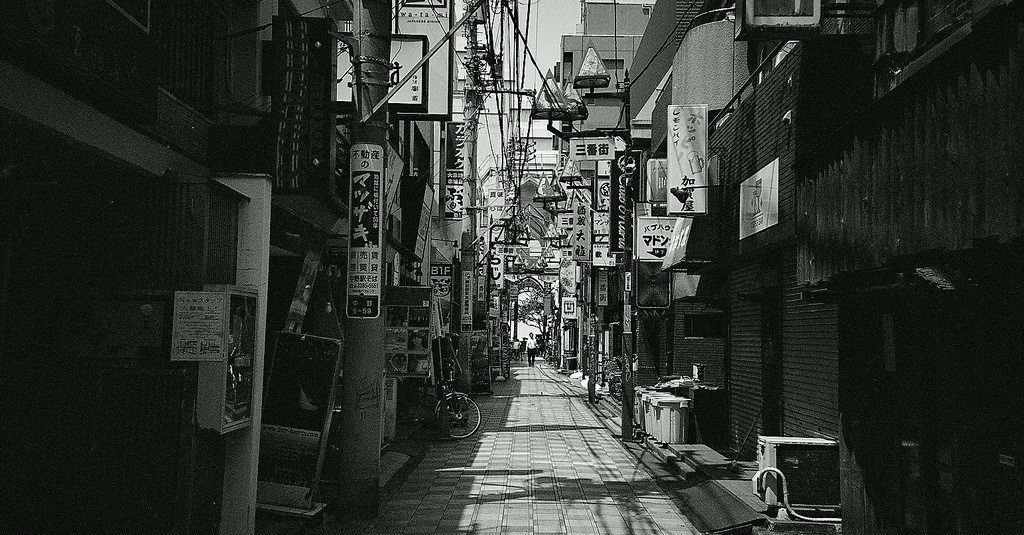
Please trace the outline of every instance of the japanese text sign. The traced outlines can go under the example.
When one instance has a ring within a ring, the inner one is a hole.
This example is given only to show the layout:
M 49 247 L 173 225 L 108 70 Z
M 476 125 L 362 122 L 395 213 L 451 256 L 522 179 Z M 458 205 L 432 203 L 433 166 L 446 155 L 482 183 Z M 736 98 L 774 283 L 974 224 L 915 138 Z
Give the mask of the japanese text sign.
M 610 235 L 610 250 L 614 253 L 622 253 L 629 252 L 632 246 L 632 233 L 633 205 L 631 191 L 635 176 L 639 171 L 642 156 L 639 151 L 627 151 L 619 153 L 612 167 L 611 186 Z
M 433 295 L 437 298 L 442 298 L 446 299 L 451 297 L 453 268 L 453 265 L 448 263 L 432 263 L 430 269 L 430 275 L 431 285 L 433 289 Z
M 602 137 L 598 138 L 588 137 L 570 138 L 569 155 L 573 160 L 580 161 L 589 161 L 608 160 L 612 158 L 615 148 L 614 140 L 610 137 Z
M 742 182 L 740 190 L 739 231 L 739 238 L 743 239 L 778 223 L 779 219 L 778 197 L 779 191 L 779 160 L 776 159 Z
M 577 319 L 577 305 L 575 296 L 563 296 L 561 302 L 562 320 Z
M 708 184 L 707 163 L 707 105 L 689 106 L 669 105 L 667 112 L 668 130 L 667 153 L 667 201 L 668 213 L 672 215 L 694 215 L 707 213 L 707 188 Z
M 444 219 L 451 221 L 457 221 L 462 220 L 464 212 L 465 201 L 464 194 L 464 179 L 462 170 L 447 170 L 444 188 Z
M 347 294 L 347 316 L 354 318 L 379 318 L 382 281 L 381 207 L 383 203 L 382 195 L 383 149 L 380 145 L 356 143 L 352 145 L 350 163 L 350 215 Z
M 574 224 L 571 230 L 572 234 L 569 241 L 573 251 L 572 258 L 577 261 L 587 262 L 591 262 L 591 247 L 592 243 L 591 224 L 591 220 L 589 207 L 578 198 L 574 205 Z
M 635 235 L 636 235 L 635 251 L 636 259 L 642 261 L 662 261 L 666 256 L 676 222 L 676 217 L 654 217 L 646 216 L 637 218 Z
M 225 358 L 224 336 L 225 324 L 224 320 L 225 294 L 221 292 L 177 291 L 174 297 L 171 361 L 219 361 Z

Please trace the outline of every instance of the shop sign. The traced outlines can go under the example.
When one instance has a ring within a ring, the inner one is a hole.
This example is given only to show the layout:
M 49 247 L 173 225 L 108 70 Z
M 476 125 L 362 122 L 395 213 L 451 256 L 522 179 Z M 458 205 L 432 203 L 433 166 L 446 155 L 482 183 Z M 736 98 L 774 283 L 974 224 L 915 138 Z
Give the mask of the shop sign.
M 596 297 L 597 305 L 602 306 L 609 306 L 609 292 L 610 292 L 608 272 L 603 270 L 598 272 L 596 292 Z
M 578 137 L 580 138 L 570 138 L 569 157 L 576 161 L 592 161 L 607 160 L 611 158 L 614 153 L 615 145 L 613 137 Z
M 437 298 L 446 299 L 451 297 L 451 292 L 453 269 L 453 265 L 448 263 L 432 263 L 430 269 L 430 277 L 433 294 Z
M 673 217 L 654 217 L 646 216 L 637 218 L 635 251 L 636 259 L 642 261 L 662 261 L 667 253 L 677 218 Z
M 418 35 L 401 35 L 391 34 L 391 50 L 390 73 L 393 81 L 397 82 L 406 76 L 411 68 L 428 52 L 428 41 L 426 37 Z M 426 112 L 427 94 L 427 65 L 423 65 L 388 101 L 389 109 L 396 111 L 416 112 L 421 113 Z M 354 70 L 351 61 L 352 54 L 346 43 L 339 43 L 339 52 L 337 56 L 337 73 L 336 98 L 343 108 L 348 110 L 353 108 Z
M 655 203 L 667 203 L 668 181 L 667 159 L 661 158 L 652 158 L 647 161 L 647 201 Z
M 431 49 L 443 40 L 453 24 L 454 0 L 405 0 L 400 3 L 395 2 L 393 21 L 395 23 L 394 34 L 424 36 L 427 40 L 427 49 Z M 454 55 L 453 43 L 449 41 L 428 61 L 425 67 L 426 78 L 423 82 L 427 107 L 426 115 L 416 114 L 417 118 L 432 118 L 436 120 L 449 120 L 451 115 Z M 419 54 L 417 61 L 425 54 Z
M 492 284 L 491 288 L 502 288 L 504 284 L 504 275 L 506 263 L 508 258 L 513 252 L 512 247 L 501 245 L 491 245 L 490 251 L 488 255 L 488 263 L 490 268 L 488 273 Z
M 578 319 L 576 296 L 563 296 L 561 302 L 562 318 L 563 320 Z
M 611 189 L 610 234 L 611 253 L 629 253 L 632 245 L 632 230 L 633 208 L 630 190 L 634 181 L 635 175 L 638 171 L 642 156 L 639 151 L 627 151 L 617 153 L 616 164 L 612 166 Z
M 225 312 L 227 295 L 223 292 L 179 291 L 174 294 L 171 357 L 171 361 L 220 361 L 225 359 Z
M 779 216 L 778 201 L 779 177 L 779 159 L 775 160 L 741 183 L 740 194 L 739 238 L 743 239 L 778 223 Z
M 449 169 L 446 173 L 444 192 L 444 219 L 450 221 L 460 221 L 463 219 L 465 198 L 463 193 L 465 188 L 463 170 L 459 170 Z
M 667 112 L 668 132 L 667 155 L 667 206 L 669 215 L 698 215 L 707 213 L 707 188 L 708 184 L 707 161 L 707 105 L 689 106 L 670 105 Z
M 560 270 L 560 281 L 561 291 L 563 295 L 576 294 L 576 263 L 569 258 L 564 257 L 561 259 Z
M 611 267 L 615 266 L 615 260 L 610 251 L 610 245 L 607 243 L 594 243 L 592 247 L 592 258 L 593 266 L 598 267 Z
M 446 168 L 449 170 L 463 170 L 464 166 L 465 126 L 464 122 L 449 122 L 446 126 Z
M 474 284 L 473 270 L 462 270 L 462 276 L 461 313 L 461 331 L 466 332 L 473 330 L 473 318 Z
M 591 262 L 591 257 L 592 235 L 590 211 L 587 205 L 580 201 L 575 203 L 574 211 L 575 213 L 574 224 L 571 230 L 570 244 L 573 252 L 572 258 L 579 262 Z
M 380 300 L 382 284 L 382 268 L 381 217 L 382 197 L 383 149 L 380 145 L 356 143 L 352 146 L 350 162 L 350 215 L 347 296 L 347 316 L 351 318 L 375 318 L 380 316 Z
M 611 187 L 610 178 L 600 178 L 596 180 L 595 198 L 596 198 L 594 209 L 599 212 L 606 212 L 610 209 L 611 203 Z

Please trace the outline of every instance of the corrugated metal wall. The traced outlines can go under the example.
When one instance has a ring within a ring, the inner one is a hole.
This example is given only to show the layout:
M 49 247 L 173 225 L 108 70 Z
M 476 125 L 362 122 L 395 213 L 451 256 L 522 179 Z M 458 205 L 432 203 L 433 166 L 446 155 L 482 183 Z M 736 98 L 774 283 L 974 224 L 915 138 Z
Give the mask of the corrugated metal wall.
M 702 337 L 687 337 L 685 325 L 688 316 L 704 314 L 719 314 L 724 322 L 724 317 L 720 310 L 711 308 L 702 303 L 697 303 L 678 301 L 673 305 L 673 312 L 671 330 L 665 338 L 672 338 L 672 368 L 671 373 L 688 376 L 692 375 L 692 365 L 697 362 L 705 365 L 705 382 L 721 385 L 725 385 L 725 372 L 724 363 L 725 351 L 723 338 Z
M 751 435 L 742 449 L 748 454 L 752 454 L 760 427 L 759 416 L 761 409 L 761 355 L 762 351 L 761 332 L 761 304 L 741 298 L 741 294 L 751 294 L 759 291 L 759 265 L 754 262 L 735 267 L 731 275 L 731 282 L 729 330 L 731 353 L 727 379 L 730 392 L 730 432 L 734 448 L 739 449 L 749 431 Z

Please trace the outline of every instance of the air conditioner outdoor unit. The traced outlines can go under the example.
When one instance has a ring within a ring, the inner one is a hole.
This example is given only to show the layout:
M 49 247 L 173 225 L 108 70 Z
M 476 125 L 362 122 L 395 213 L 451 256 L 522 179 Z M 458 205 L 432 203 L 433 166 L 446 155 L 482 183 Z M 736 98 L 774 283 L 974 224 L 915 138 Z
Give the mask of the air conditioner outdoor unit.
M 839 509 L 840 501 L 839 472 L 839 449 L 837 441 L 821 438 L 765 436 L 759 436 L 757 450 L 758 469 L 774 468 L 784 473 L 790 504 L 794 509 L 834 511 Z M 760 486 L 756 477 L 752 480 L 754 493 L 770 506 L 782 506 L 782 480 L 775 472 L 769 471 L 763 474 Z

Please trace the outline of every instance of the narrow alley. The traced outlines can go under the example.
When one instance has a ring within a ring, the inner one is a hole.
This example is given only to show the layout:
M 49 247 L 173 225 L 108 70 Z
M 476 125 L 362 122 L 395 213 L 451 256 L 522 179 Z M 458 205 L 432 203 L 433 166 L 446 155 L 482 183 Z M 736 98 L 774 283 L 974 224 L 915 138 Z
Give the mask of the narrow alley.
M 484 416 L 480 432 L 464 440 L 436 443 L 388 502 L 382 505 L 380 517 L 365 526 L 345 527 L 345 531 L 369 535 L 400 534 L 498 534 L 687 534 L 697 532 L 648 473 L 589 409 L 578 385 L 544 365 L 514 368 L 511 381 L 494 384 L 494 396 L 477 398 Z

